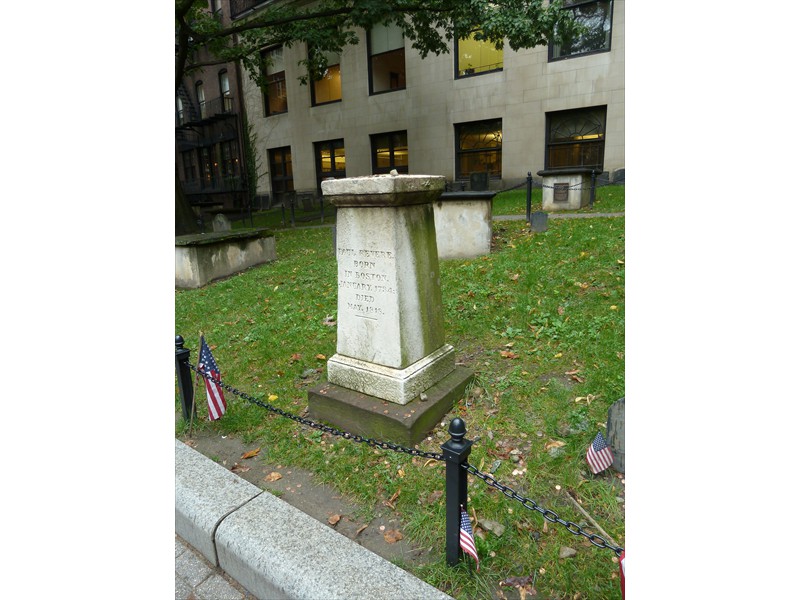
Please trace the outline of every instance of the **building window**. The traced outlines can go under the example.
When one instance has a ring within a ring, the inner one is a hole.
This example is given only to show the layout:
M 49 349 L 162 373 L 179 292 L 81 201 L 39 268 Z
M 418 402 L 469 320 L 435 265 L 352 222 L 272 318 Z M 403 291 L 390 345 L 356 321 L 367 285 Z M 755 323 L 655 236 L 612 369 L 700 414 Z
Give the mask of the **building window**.
M 327 65 L 321 77 L 313 81 L 311 88 L 311 98 L 313 106 L 334 102 L 341 101 L 342 97 L 340 62 L 340 56 L 336 53 L 324 53 L 327 60 Z
M 286 199 L 286 195 L 294 191 L 291 149 L 287 147 L 273 149 L 268 151 L 271 179 L 271 185 L 274 202 L 280 202 Z
M 185 109 L 184 108 L 183 103 L 180 97 L 176 97 L 176 121 L 177 125 L 183 125 L 186 121 Z
M 394 169 L 399 173 L 408 174 L 408 154 L 407 131 L 399 131 L 397 132 L 378 134 L 370 136 L 371 140 L 373 173 L 379 174 L 384 173 L 388 173 Z
M 202 81 L 197 81 L 195 85 L 196 97 L 200 111 L 200 115 L 201 119 L 206 118 L 206 105 L 204 89 Z
M 455 125 L 456 135 L 456 178 L 467 178 L 473 173 L 481 173 L 488 172 L 491 177 L 501 177 L 502 169 L 502 119 L 464 123 Z
M 229 77 L 226 69 L 219 72 L 219 83 L 223 112 L 228 113 L 232 111 L 232 98 Z
M 317 186 L 319 191 L 321 191 L 321 183 L 324 179 L 331 178 L 341 178 L 346 177 L 344 139 L 338 139 L 314 143 L 317 177 Z
M 369 65 L 370 75 L 370 94 L 374 94 L 402 89 L 406 88 L 405 49 L 405 41 L 402 29 L 395 24 L 377 25 L 370 30 L 368 37 L 368 46 L 370 61 Z
M 220 149 L 220 164 L 222 176 L 226 178 L 238 177 L 240 173 L 238 153 L 238 145 L 235 139 L 230 141 L 219 143 Z
M 262 53 L 262 60 L 264 67 L 265 81 L 264 96 L 265 116 L 288 112 L 286 80 L 283 51 L 283 47 L 276 47 L 267 50 Z
M 549 48 L 549 60 L 556 60 L 600 52 L 609 51 L 611 46 L 612 0 L 567 0 L 564 10 L 572 11 L 575 20 L 587 29 L 583 35 L 578 35 L 562 44 L 550 43 Z
M 194 150 L 182 152 L 182 156 L 184 179 L 187 182 L 193 182 L 197 180 L 197 173 L 196 154 Z
M 545 168 L 557 168 L 588 167 L 602 170 L 604 154 L 606 106 L 546 113 L 547 135 Z
M 207 146 L 200 148 L 200 164 L 202 181 L 201 182 L 203 188 L 213 187 L 215 182 L 214 170 L 215 164 L 213 149 Z
M 503 49 L 496 49 L 493 43 L 485 40 L 476 40 L 474 32 L 469 37 L 456 41 L 456 78 L 503 70 Z

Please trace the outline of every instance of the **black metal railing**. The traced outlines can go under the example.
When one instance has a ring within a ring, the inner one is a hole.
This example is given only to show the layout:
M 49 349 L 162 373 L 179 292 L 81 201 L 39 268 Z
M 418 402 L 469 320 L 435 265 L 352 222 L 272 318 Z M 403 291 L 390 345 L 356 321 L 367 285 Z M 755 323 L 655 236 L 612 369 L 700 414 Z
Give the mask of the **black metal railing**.
M 540 513 L 547 521 L 564 526 L 572 535 L 585 537 L 593 546 L 612 550 L 619 557 L 624 549 L 610 543 L 599 535 L 586 532 L 579 524 L 563 519 L 554 511 L 542 508 L 535 502 L 496 480 L 493 476 L 482 472 L 467 461 L 474 442 L 466 438 L 467 427 L 464 421 L 457 417 L 451 420 L 448 430 L 451 439 L 441 445 L 442 453 L 427 452 L 393 443 L 360 436 L 291 413 L 240 391 L 190 364 L 189 359 L 190 351 L 183 347 L 184 339 L 180 336 L 175 337 L 176 356 L 176 369 L 184 421 L 188 421 L 197 416 L 192 385 L 192 372 L 220 386 L 225 390 L 244 400 L 278 415 L 317 430 L 359 443 L 364 443 L 375 448 L 410 454 L 414 456 L 446 462 L 445 484 L 446 520 L 445 549 L 447 564 L 454 567 L 463 555 L 460 543 L 461 510 L 467 510 L 468 473 L 478 477 L 489 486 L 502 492 L 506 497 L 519 502 L 527 509 Z
M 240 192 L 246 189 L 244 176 L 227 176 L 225 177 L 216 177 L 209 180 L 207 179 L 188 181 L 182 182 L 185 194 L 200 194 L 230 192 Z
M 176 127 L 201 123 L 206 120 L 221 116 L 228 116 L 237 114 L 233 94 L 227 94 L 210 100 L 206 100 L 202 103 L 196 102 L 196 106 L 184 106 L 183 110 L 176 112 Z

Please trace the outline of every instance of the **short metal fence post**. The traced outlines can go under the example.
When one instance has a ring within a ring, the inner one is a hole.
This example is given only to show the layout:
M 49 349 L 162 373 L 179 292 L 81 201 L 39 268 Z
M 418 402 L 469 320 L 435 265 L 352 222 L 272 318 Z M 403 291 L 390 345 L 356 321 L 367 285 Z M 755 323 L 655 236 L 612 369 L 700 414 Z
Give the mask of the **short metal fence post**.
M 531 220 L 532 192 L 532 175 L 530 171 L 527 175 L 526 186 L 526 219 L 529 224 Z
M 460 532 L 461 508 L 467 509 L 467 490 L 468 474 L 464 466 L 467 462 L 467 458 L 471 451 L 472 441 L 465 439 L 466 426 L 463 420 L 457 417 L 451 421 L 448 431 L 452 438 L 441 446 L 446 463 L 446 559 L 449 566 L 457 565 L 461 553 L 460 544 Z
M 195 407 L 193 401 L 193 385 L 191 371 L 189 364 L 190 350 L 183 348 L 184 340 L 179 334 L 175 339 L 176 353 L 175 351 L 176 371 L 179 391 L 181 399 L 183 419 L 188 422 L 193 417 L 197 416 Z

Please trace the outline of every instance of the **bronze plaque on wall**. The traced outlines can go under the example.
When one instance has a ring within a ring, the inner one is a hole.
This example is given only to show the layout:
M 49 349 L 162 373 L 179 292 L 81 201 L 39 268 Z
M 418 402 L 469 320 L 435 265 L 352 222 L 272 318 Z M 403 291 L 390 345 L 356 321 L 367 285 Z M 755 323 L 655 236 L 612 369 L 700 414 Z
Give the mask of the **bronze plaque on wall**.
M 554 183 L 554 202 L 568 202 L 569 183 Z

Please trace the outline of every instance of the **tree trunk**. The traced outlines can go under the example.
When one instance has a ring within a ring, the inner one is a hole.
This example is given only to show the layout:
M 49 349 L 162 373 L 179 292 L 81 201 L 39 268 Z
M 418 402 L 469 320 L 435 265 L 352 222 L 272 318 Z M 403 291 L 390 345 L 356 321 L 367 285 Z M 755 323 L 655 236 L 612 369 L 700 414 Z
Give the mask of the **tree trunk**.
M 188 201 L 188 199 L 176 174 L 175 205 L 175 236 L 200 233 L 200 231 L 197 219 Z

